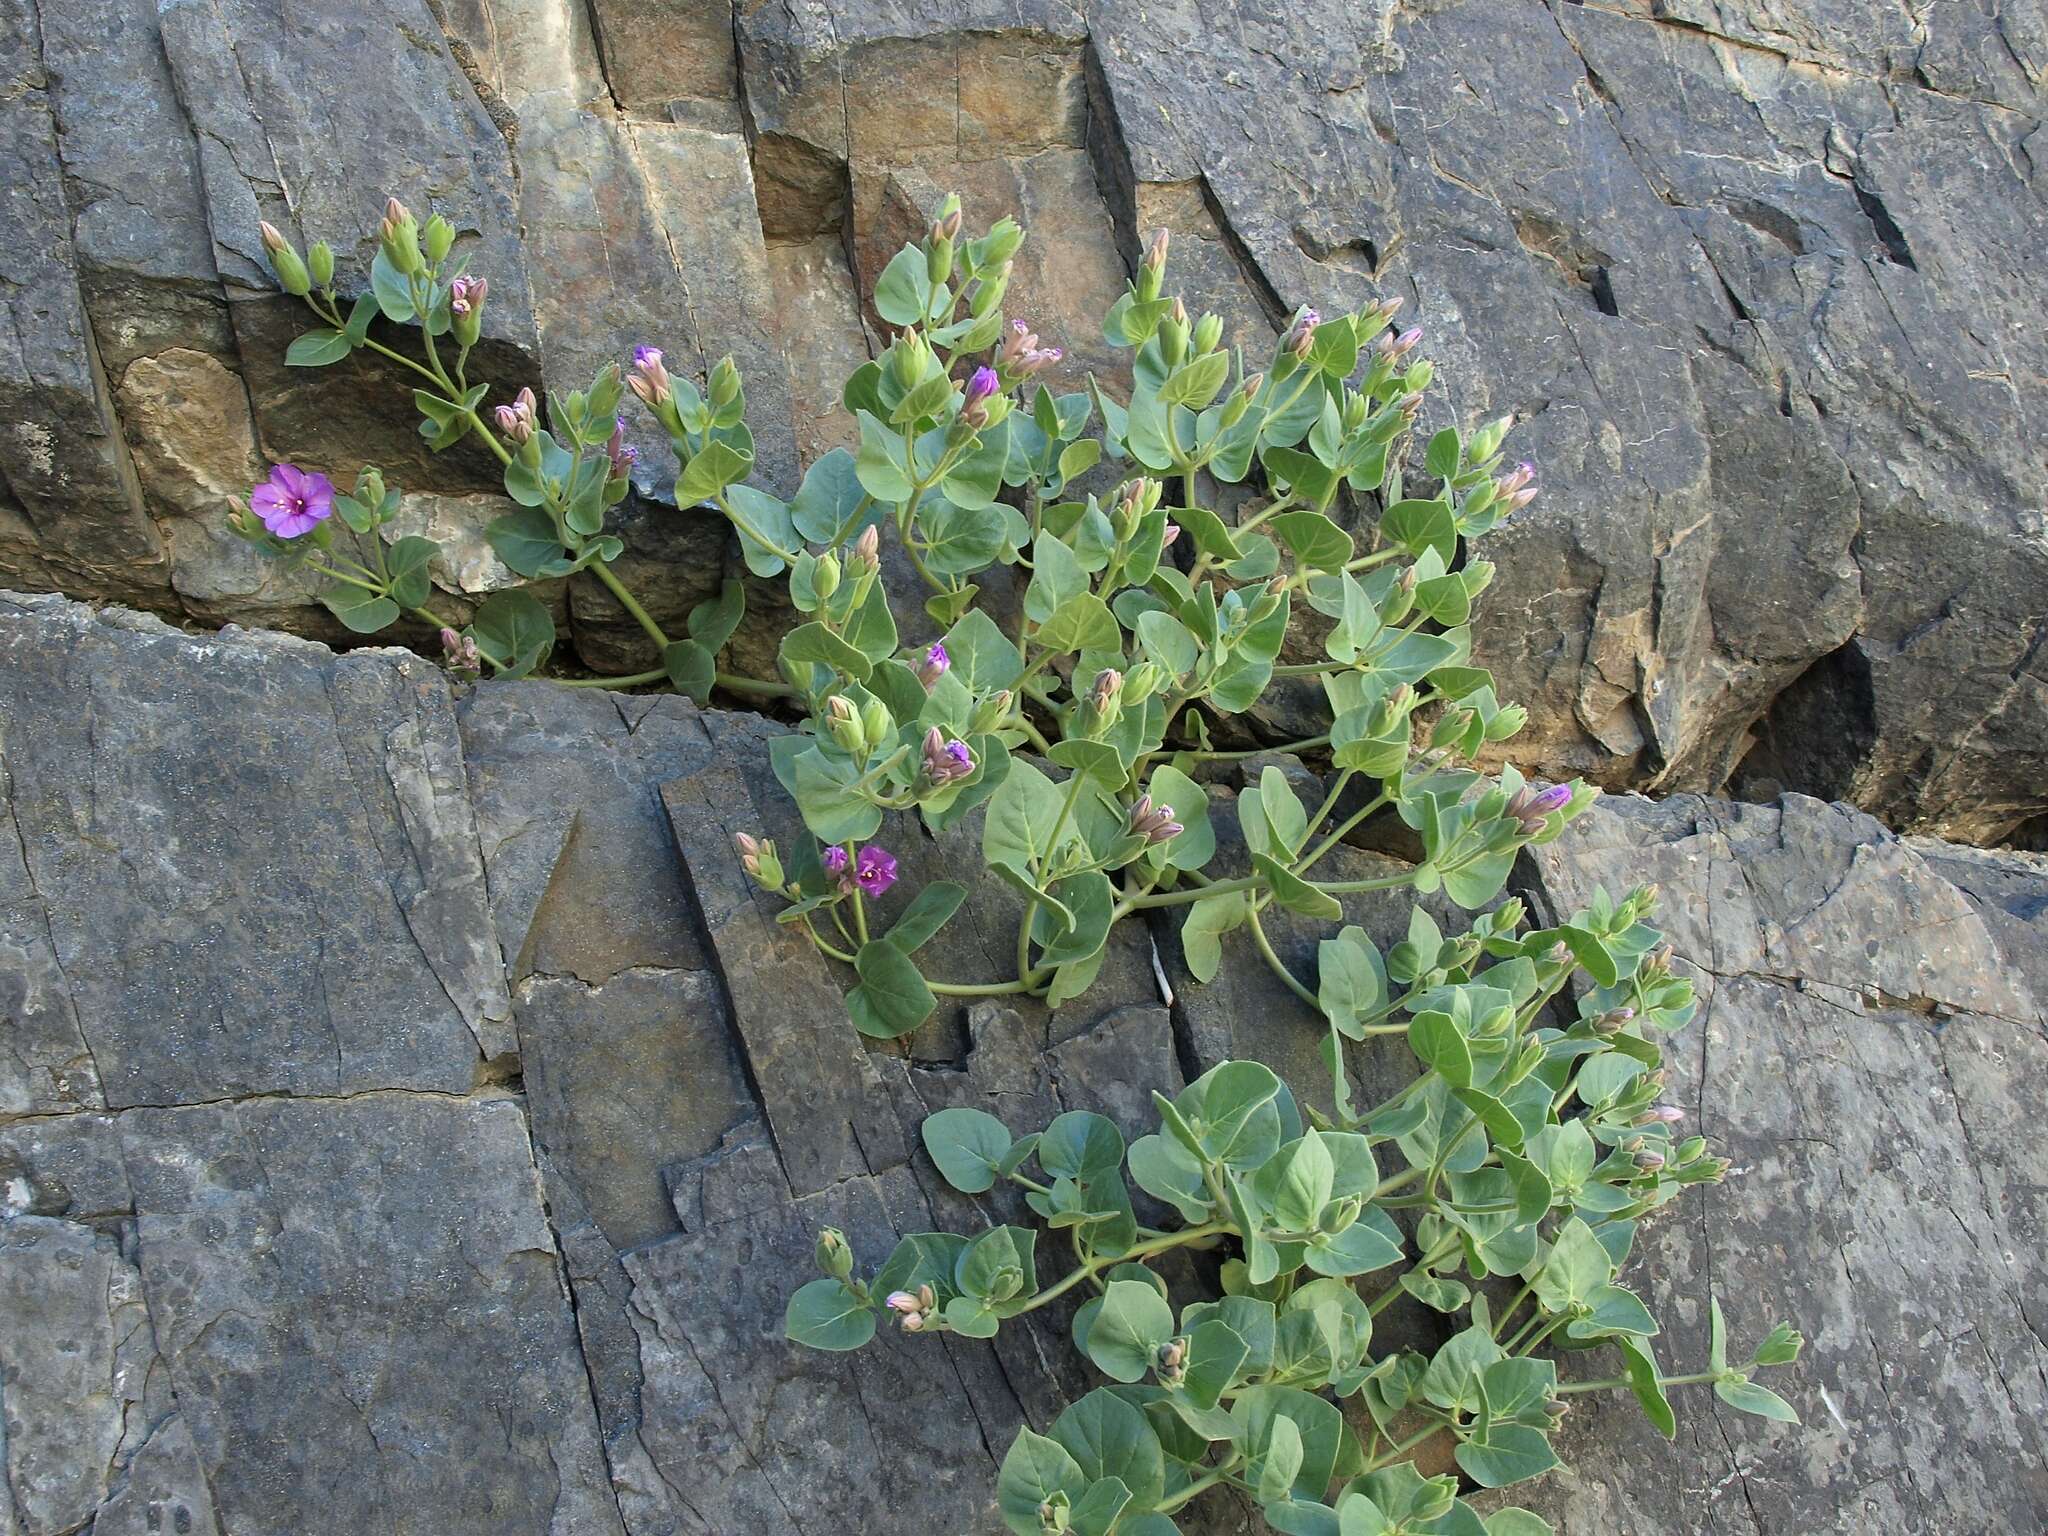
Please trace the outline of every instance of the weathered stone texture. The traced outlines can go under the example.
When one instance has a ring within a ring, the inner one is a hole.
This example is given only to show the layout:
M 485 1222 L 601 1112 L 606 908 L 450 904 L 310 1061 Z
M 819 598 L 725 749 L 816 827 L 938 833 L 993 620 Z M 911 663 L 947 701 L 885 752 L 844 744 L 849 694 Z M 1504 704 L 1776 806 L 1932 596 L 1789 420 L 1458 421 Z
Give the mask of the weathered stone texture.
M 400 382 L 358 358 L 310 377 L 278 361 L 303 319 L 266 278 L 255 220 L 337 245 L 345 291 L 359 290 L 385 193 L 453 218 L 494 296 L 473 376 L 566 388 L 645 341 L 691 372 L 731 351 L 747 375 L 763 485 L 789 489 L 804 463 L 845 439 L 836 381 L 888 336 L 862 298 L 891 254 L 957 189 L 973 223 L 1015 213 L 1030 227 L 1010 306 L 1115 389 L 1124 365 L 1098 328 L 1151 226 L 1176 232 L 1175 281 L 1255 357 L 1293 306 L 1403 297 L 1445 384 L 1432 425 L 1514 410 L 1546 495 L 1489 545 L 1502 574 L 1480 615 L 1479 653 L 1538 722 L 1520 749 L 1553 775 L 1769 800 L 1786 788 L 1853 800 L 1893 823 L 1978 842 L 2036 838 L 2048 807 L 2047 585 L 2042 432 L 2038 161 L 2048 20 L 2039 3 L 1918 8 L 1891 0 L 1465 0 L 1325 5 L 1282 15 L 1223 0 L 660 4 L 645 0 L 363 0 L 309 11 L 268 0 L 8 0 L 6 156 L 13 352 L 0 351 L 0 573 L 17 584 L 346 638 L 303 587 L 265 571 L 219 525 L 254 456 L 299 458 L 344 476 L 375 459 L 411 492 L 488 495 L 498 474 L 475 444 L 424 454 Z M 722 522 L 665 509 L 674 460 L 639 412 L 627 413 L 642 455 L 621 570 L 667 624 L 738 569 Z M 609 594 L 586 576 L 569 584 L 563 656 L 606 672 L 646 669 L 654 652 Z M 787 616 L 761 606 L 736 644 L 756 654 Z M 467 615 L 476 572 L 442 571 L 451 616 Z
M 916 1128 L 933 1109 L 968 1104 L 1026 1131 L 1073 1107 L 1148 1129 L 1151 1099 L 1226 1054 L 1258 1055 L 1312 1086 L 1319 1031 L 1235 934 L 1212 985 L 1185 977 L 1171 922 L 1127 926 L 1097 988 L 1064 1009 L 956 999 L 906 1043 L 865 1045 L 847 1022 L 837 976 L 743 879 L 729 837 L 743 828 L 794 836 L 758 718 L 532 682 L 450 693 L 441 673 L 404 656 L 227 633 L 207 640 L 47 598 L 9 598 L 0 613 L 0 729 L 9 811 L 0 864 L 0 1511 L 21 1536 L 384 1530 L 438 1536 L 653 1536 L 989 1529 L 994 1470 L 1009 1439 L 1093 1384 L 1056 1306 L 990 1344 L 889 1337 L 856 1356 L 816 1356 L 781 1339 L 783 1298 L 807 1274 L 816 1226 L 839 1224 L 871 1264 L 903 1233 L 1021 1218 L 1010 1192 L 962 1198 L 926 1162 Z M 2048 1066 L 2048 863 L 1891 835 L 1865 815 L 1793 795 L 1764 807 L 1689 797 L 1609 800 L 1517 870 L 1510 889 L 1549 913 L 1646 879 L 1704 1012 L 1671 1053 L 1672 1094 L 1737 1175 L 1645 1229 L 1631 1270 L 1665 1320 L 1658 1356 L 1675 1370 L 1703 1357 L 1709 1291 L 1744 1345 L 1787 1316 L 1812 1340 L 1800 1366 L 1775 1378 L 1806 1423 L 1773 1427 L 1686 1393 L 1676 1442 L 1662 1442 L 1628 1402 L 1578 1398 L 1562 1444 L 1574 1472 L 1518 1494 L 1572 1535 L 2038 1530 L 2048 1514 L 2048 1361 L 2034 1323 L 2048 1306 L 2040 1083 Z M 951 978 L 999 975 L 1017 915 L 1008 891 L 971 881 L 969 902 L 928 953 Z M 936 839 L 892 827 L 906 875 L 882 912 L 970 864 L 973 827 Z M 1406 898 L 1364 893 L 1347 912 L 1384 944 L 1405 926 Z M 1218 1497 L 1183 1513 L 1197 1536 L 1256 1530 L 1245 1507 Z M 1398 1044 L 1356 1060 L 1359 1092 L 1390 1091 L 1412 1068 Z M 1355 879 L 1397 870 L 1397 840 L 1334 854 Z M 1316 930 L 1293 920 L 1268 924 L 1275 950 L 1307 972 Z M 1433 1318 L 1393 1308 L 1381 1334 L 1426 1342 Z M 1224 870 L 1238 856 L 1219 784 Z M 1190 1298 L 1207 1282 L 1192 1266 L 1169 1277 Z M 1305 800 L 1324 788 L 1280 758 Z

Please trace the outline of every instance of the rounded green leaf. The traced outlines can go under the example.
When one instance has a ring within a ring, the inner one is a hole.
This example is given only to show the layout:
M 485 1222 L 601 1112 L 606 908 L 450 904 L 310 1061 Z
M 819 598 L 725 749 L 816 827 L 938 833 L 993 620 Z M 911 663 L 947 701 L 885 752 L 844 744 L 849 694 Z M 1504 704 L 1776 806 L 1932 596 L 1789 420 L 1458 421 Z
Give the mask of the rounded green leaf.
M 808 1283 L 791 1296 L 786 1308 L 785 1333 L 791 1340 L 820 1350 L 845 1351 L 861 1348 L 873 1337 L 877 1327 L 873 1309 L 837 1278 L 824 1278 Z
M 1023 1428 L 1005 1456 L 997 1480 L 997 1505 L 1007 1528 L 1018 1536 L 1041 1536 L 1043 1528 L 1038 1510 L 1056 1494 L 1064 1495 L 1070 1504 L 1084 1497 L 1089 1483 L 1071 1454 L 1056 1441 Z
M 1120 1382 L 1133 1383 L 1142 1380 L 1152 1369 L 1158 1349 L 1175 1335 L 1173 1313 L 1167 1302 L 1150 1285 L 1134 1281 L 1112 1281 L 1106 1288 L 1100 1308 L 1088 1332 L 1087 1349 L 1090 1359 L 1107 1375 Z
M 1091 1483 L 1111 1477 L 1123 1482 L 1140 1508 L 1155 1504 L 1164 1493 L 1165 1461 L 1163 1449 L 1143 1410 L 1108 1389 L 1097 1388 L 1062 1412 L 1051 1428 L 1051 1437 L 1066 1449 Z
M 981 1111 L 956 1106 L 925 1117 L 920 1133 L 927 1151 L 949 1184 L 964 1193 L 982 1193 L 992 1188 L 1013 1142 L 1011 1133 L 1002 1122 Z

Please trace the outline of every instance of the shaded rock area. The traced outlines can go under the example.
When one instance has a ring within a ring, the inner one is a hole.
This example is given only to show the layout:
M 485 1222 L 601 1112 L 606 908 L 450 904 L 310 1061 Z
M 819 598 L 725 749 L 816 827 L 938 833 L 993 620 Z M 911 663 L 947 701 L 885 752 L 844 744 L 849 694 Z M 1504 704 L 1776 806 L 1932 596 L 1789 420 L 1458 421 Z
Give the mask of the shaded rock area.
M 1058 1307 L 991 1343 L 884 1338 L 852 1357 L 803 1353 L 780 1338 L 783 1298 L 808 1275 L 816 1226 L 840 1225 L 871 1264 L 903 1233 L 1016 1218 L 1005 1197 L 962 1198 L 927 1163 L 915 1132 L 932 1109 L 972 1104 L 1023 1130 L 1077 1107 L 1144 1129 L 1149 1101 L 1229 1052 L 1263 1057 L 1312 1086 L 1316 1027 L 1236 933 L 1212 986 L 1187 981 L 1170 926 L 1124 928 L 1096 989 L 1066 1008 L 952 1003 L 903 1047 L 867 1047 L 848 1025 L 837 976 L 744 880 L 729 835 L 796 824 L 765 763 L 772 722 L 656 699 L 522 682 L 462 693 L 412 656 L 232 630 L 194 639 L 151 618 L 11 595 L 0 600 L 0 957 L 0 1528 L 24 1536 L 396 1532 L 421 1536 L 727 1536 L 727 1532 L 994 1532 L 993 1473 L 1011 1437 L 1091 1385 Z M 1740 1176 L 1685 1201 L 1639 1243 L 1636 1272 L 1664 1318 L 1663 1360 L 1701 1358 L 1709 1290 L 1744 1341 L 1789 1316 L 1812 1341 L 1782 1386 L 1806 1424 L 1772 1426 L 1688 1394 L 1668 1445 L 1626 1403 L 1580 1397 L 1562 1444 L 1575 1472 L 1520 1495 L 1570 1533 L 2037 1531 L 2048 1518 L 2042 1084 L 2048 1077 L 2048 861 L 1895 837 L 1862 813 L 1792 795 L 1766 807 L 1689 797 L 1606 802 L 1519 871 L 1510 888 L 1546 912 L 1654 878 L 1671 940 L 1707 1005 L 1674 1054 L 1673 1093 Z M 978 884 L 931 958 L 956 979 L 999 976 L 1017 919 L 1008 891 Z M 935 840 L 901 827 L 902 899 L 974 859 L 972 830 Z M 1404 898 L 1364 894 L 1348 914 L 1384 941 L 1405 926 Z M 1361 1092 L 1406 1080 L 1404 1048 L 1383 1044 L 1354 1063 Z M 1204 1536 L 1254 1529 L 1249 1511 L 1214 1495 L 1183 1523 Z M 1344 848 L 1350 878 L 1392 869 L 1391 854 Z M 1275 947 L 1305 962 L 1314 932 L 1276 924 Z M 1421 1338 L 1432 1319 L 1394 1308 L 1382 1332 Z M 1214 1279 L 1185 1268 L 1171 1278 L 1188 1298 Z
M 1255 355 L 1293 306 L 1403 297 L 1445 382 L 1444 420 L 1517 412 L 1547 494 L 1489 544 L 1502 576 L 1481 612 L 1478 651 L 1537 721 L 1524 761 L 1615 786 L 1849 799 L 1894 824 L 1973 842 L 2039 841 L 2048 817 L 2048 475 L 2036 451 L 2044 416 L 2039 160 L 2048 18 L 2040 0 L 1928 7 L 1897 0 L 1370 0 L 1272 12 L 1231 0 L 838 0 L 827 6 L 638 0 L 0 0 L 0 204 L 11 232 L 0 273 L 0 579 L 212 625 L 229 619 L 346 639 L 309 591 L 225 534 L 224 509 L 264 460 L 291 457 L 341 476 L 380 461 L 452 550 L 436 578 L 452 616 L 497 584 L 480 530 L 505 504 L 492 462 L 474 443 L 426 455 L 399 382 L 359 358 L 310 376 L 280 363 L 302 318 L 266 277 L 255 221 L 335 244 L 344 288 L 362 285 L 383 195 L 449 216 L 493 287 L 479 375 L 564 388 L 646 341 L 686 373 L 731 351 L 746 372 L 762 484 L 787 492 L 804 463 L 847 438 L 837 382 L 886 338 L 862 298 L 891 254 L 957 188 L 974 222 L 1014 213 L 1030 227 L 1012 306 L 1115 392 L 1121 366 L 1098 327 L 1151 226 L 1173 227 L 1177 283 Z M 666 623 L 740 571 L 723 521 L 667 505 L 674 460 L 637 417 L 642 456 L 621 571 Z M 603 588 L 581 576 L 556 596 L 569 659 L 606 673 L 652 666 L 652 649 Z M 762 655 L 785 614 L 760 604 L 734 659 Z

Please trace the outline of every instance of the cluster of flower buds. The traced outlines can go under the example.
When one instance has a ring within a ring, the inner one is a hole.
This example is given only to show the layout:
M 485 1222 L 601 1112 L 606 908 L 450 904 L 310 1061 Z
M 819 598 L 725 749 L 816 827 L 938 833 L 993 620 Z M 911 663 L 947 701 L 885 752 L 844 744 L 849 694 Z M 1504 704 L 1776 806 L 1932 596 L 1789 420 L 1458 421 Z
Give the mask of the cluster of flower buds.
M 1128 823 L 1130 831 L 1150 845 L 1162 844 L 1179 835 L 1185 829 L 1175 818 L 1170 806 L 1155 806 L 1147 793 L 1130 808 Z
M 1114 726 L 1121 714 L 1121 694 L 1124 680 L 1121 671 L 1106 667 L 1096 675 L 1088 692 L 1082 699 L 1078 735 L 1089 738 L 1098 738 Z
M 522 387 L 512 404 L 496 406 L 494 416 L 498 431 L 515 446 L 523 446 L 533 438 L 538 426 L 538 401 L 531 387 Z
M 785 874 L 772 840 L 755 838 L 744 833 L 734 835 L 734 842 L 744 872 L 762 888 L 771 892 L 779 892 L 785 884 Z
M 1306 359 L 1312 347 L 1315 333 L 1321 322 L 1318 312 L 1311 307 L 1304 306 L 1296 315 L 1282 339 L 1281 347 L 1299 361 Z
M 1519 822 L 1524 835 L 1533 836 L 1545 829 L 1548 817 L 1564 808 L 1571 801 L 1572 791 L 1569 784 L 1557 784 L 1538 792 L 1528 784 L 1515 791 L 1506 806 L 1507 814 Z
M 1421 327 L 1411 327 L 1397 334 L 1390 330 L 1382 332 L 1375 344 L 1375 351 L 1390 363 L 1397 362 L 1414 350 L 1421 340 L 1423 333 Z
M 1187 1339 L 1176 1337 L 1160 1345 L 1155 1352 L 1154 1361 L 1155 1371 L 1162 1384 L 1169 1386 L 1177 1385 L 1184 1378 L 1188 1348 Z
M 871 698 L 857 709 L 849 697 L 835 694 L 826 701 L 825 722 L 834 740 L 849 753 L 861 757 L 887 741 L 895 733 L 896 723 L 886 705 L 878 698 Z
M 383 253 L 391 266 L 401 274 L 409 277 L 419 274 L 424 268 L 419 242 L 419 226 L 410 211 L 396 197 L 388 197 L 378 236 Z
M 1537 488 L 1534 483 L 1534 468 L 1524 460 L 1506 475 L 1497 478 L 1494 485 L 1495 499 L 1504 506 L 1503 515 L 1521 509 L 1537 496 Z
M 992 403 L 1001 395 L 1002 381 L 996 370 L 985 366 L 976 368 L 966 384 L 958 420 L 976 431 L 989 426 L 995 418 Z
M 1014 383 L 1033 377 L 1061 360 L 1065 354 L 1060 347 L 1040 347 L 1038 335 L 1030 330 L 1026 322 L 1019 319 L 1012 322 L 1010 333 L 1006 336 L 998 353 L 996 366 L 1003 377 Z
M 1684 1119 L 1684 1111 L 1676 1105 L 1656 1104 L 1635 1118 L 1635 1124 L 1639 1126 L 1658 1124 L 1675 1125 Z
M 976 764 L 967 744 L 957 739 L 948 740 L 939 727 L 935 725 L 928 729 L 922 744 L 922 763 L 925 776 L 933 786 L 942 786 L 970 776 L 975 772 Z
M 1671 944 L 1667 942 L 1659 945 L 1646 956 L 1641 966 L 1641 976 L 1644 981 L 1652 981 L 1670 974 L 1675 953 Z
M 1597 1034 L 1610 1035 L 1618 1033 L 1635 1019 L 1636 1011 L 1631 1007 L 1621 1007 L 1596 1016 L 1592 1021 L 1592 1027 Z
M 481 337 L 482 314 L 488 291 L 488 279 L 482 276 L 472 277 L 463 276 L 454 278 L 450 285 L 449 302 L 452 328 L 459 345 L 465 348 L 473 347 Z
M 1141 261 L 1135 284 L 1135 296 L 1142 302 L 1150 302 L 1158 297 L 1167 260 L 1170 243 L 1170 232 L 1162 226 L 1155 231 Z
M 933 1288 L 928 1283 L 919 1286 L 917 1292 L 894 1291 L 885 1298 L 886 1308 L 900 1315 L 902 1331 L 913 1333 L 921 1331 L 926 1325 L 927 1316 L 936 1309 L 937 1301 Z
M 1162 482 L 1141 476 L 1126 483 L 1119 492 L 1114 517 L 1114 527 L 1119 539 L 1126 541 L 1134 537 L 1142 521 L 1159 503 L 1163 490 Z
M 610 463 L 611 477 L 615 479 L 628 475 L 638 459 L 638 449 L 625 441 L 626 422 L 624 416 L 617 416 L 614 430 L 607 442 L 605 450 Z
M 460 633 L 450 627 L 443 627 L 439 633 L 444 655 L 444 663 L 448 671 L 459 680 L 472 681 L 481 676 L 482 659 L 474 638 Z
M 962 213 L 957 194 L 948 197 L 939 216 L 929 228 L 927 244 L 927 273 L 929 281 L 935 286 L 945 283 L 952 274 L 955 244 L 962 229 Z
M 927 649 L 922 659 L 914 670 L 919 681 L 928 693 L 950 669 L 951 659 L 943 642 L 934 642 Z

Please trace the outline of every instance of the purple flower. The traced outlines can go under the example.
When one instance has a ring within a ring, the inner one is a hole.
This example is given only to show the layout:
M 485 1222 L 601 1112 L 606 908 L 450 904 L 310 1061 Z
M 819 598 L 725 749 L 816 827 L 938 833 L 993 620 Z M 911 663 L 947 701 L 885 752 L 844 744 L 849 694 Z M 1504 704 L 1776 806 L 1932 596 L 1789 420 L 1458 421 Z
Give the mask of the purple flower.
M 303 471 L 289 462 L 274 465 L 267 481 L 255 487 L 250 499 L 250 507 L 271 534 L 282 539 L 296 538 L 310 531 L 332 513 L 334 485 L 323 473 Z
M 664 359 L 662 350 L 655 347 L 642 345 L 634 347 L 633 362 L 636 368 L 654 367 L 659 368 L 663 365 Z
M 1565 807 L 1573 797 L 1571 784 L 1558 784 L 1538 792 L 1526 785 L 1519 789 L 1509 798 L 1506 808 L 1507 814 L 1519 821 L 1525 834 L 1534 835 L 1542 830 L 1549 816 Z
M 871 897 L 881 897 L 897 880 L 897 860 L 882 848 L 870 845 L 861 849 L 855 866 L 855 881 L 862 892 Z
M 934 785 L 943 785 L 971 775 L 975 767 L 971 750 L 959 739 L 948 741 L 938 726 L 931 726 L 924 737 L 922 755 L 925 774 Z
M 844 846 L 832 845 L 825 848 L 822 852 L 820 861 L 823 869 L 829 874 L 836 876 L 844 872 L 848 863 L 848 854 Z
M 1000 379 L 995 370 L 986 366 L 977 368 L 967 384 L 965 392 L 965 405 L 973 406 L 995 395 L 1000 390 Z
M 669 376 L 665 369 L 662 350 L 644 345 L 635 347 L 633 354 L 633 367 L 626 380 L 627 387 L 644 403 L 652 407 L 667 402 L 671 393 Z
M 1291 352 L 1298 359 L 1304 359 L 1310 350 L 1315 332 L 1320 323 L 1319 313 L 1311 307 L 1303 307 L 1282 339 L 1283 348 Z
M 1572 792 L 1569 784 L 1558 784 L 1549 787 L 1536 796 L 1528 808 L 1531 813 L 1545 815 L 1552 813 L 1562 808 L 1571 798 Z
M 481 308 L 487 296 L 487 278 L 480 277 L 458 277 L 450 284 L 450 309 L 452 314 L 459 316 L 467 315 L 475 308 Z
M 916 670 L 916 675 L 928 692 L 950 668 L 950 657 L 942 642 L 935 642 L 928 649 L 922 662 Z

